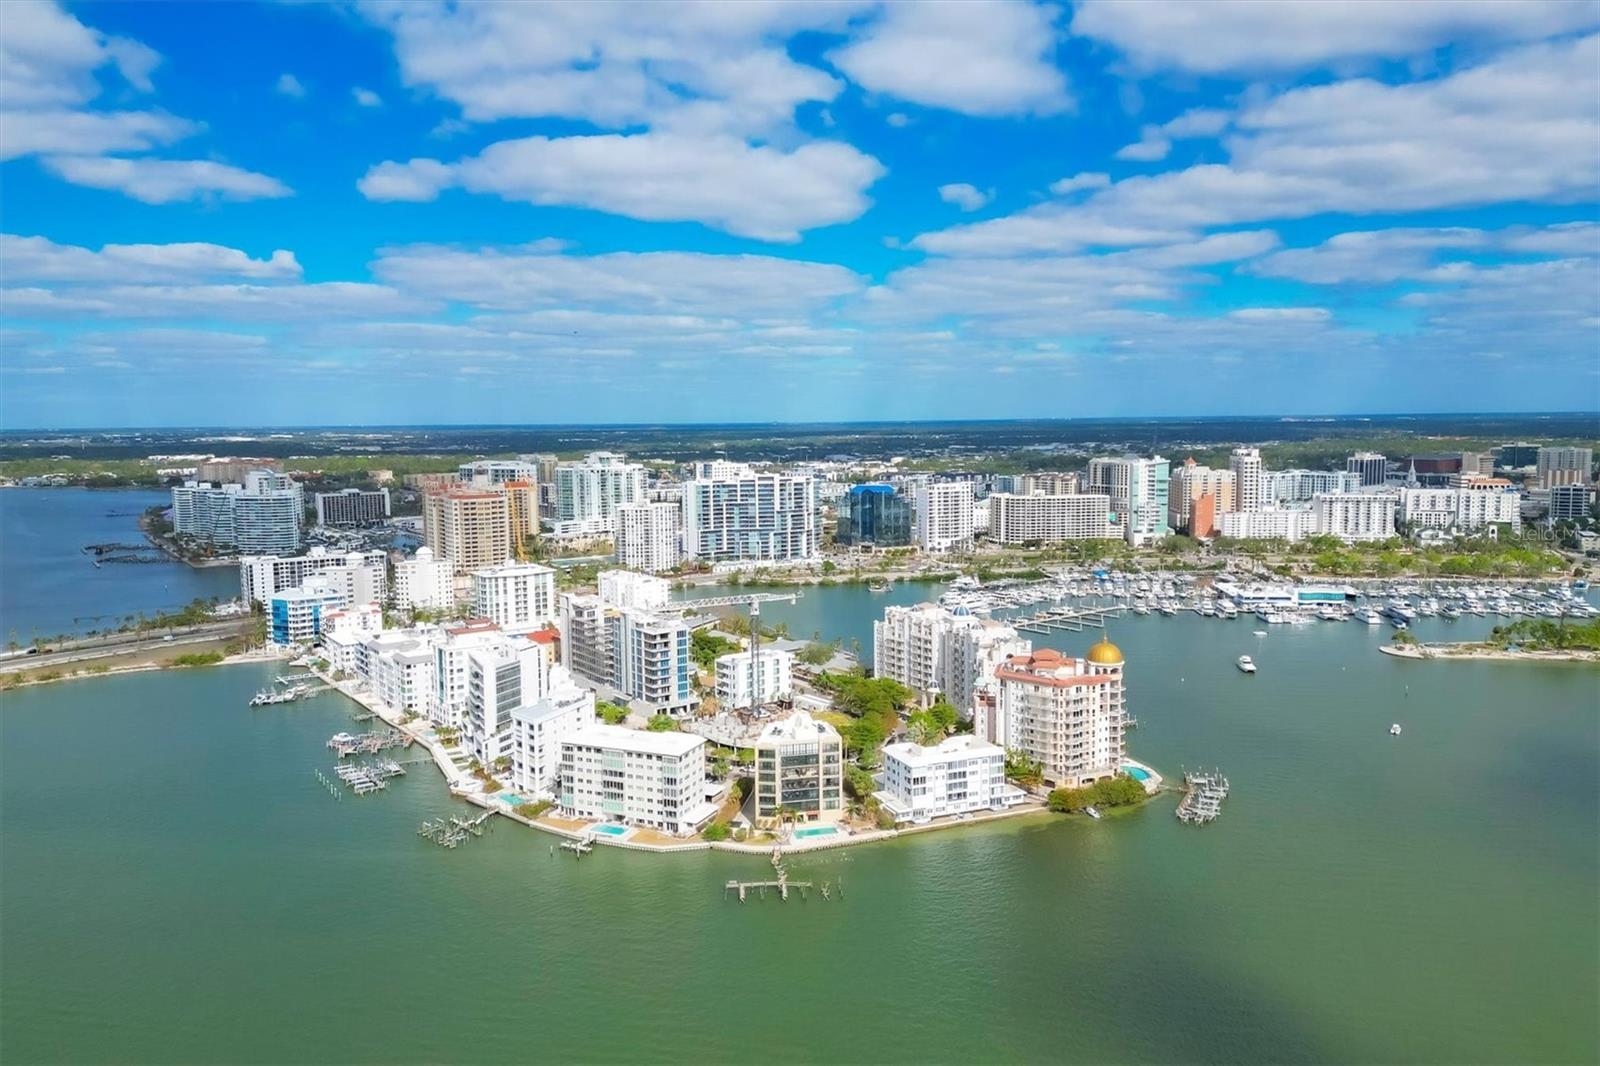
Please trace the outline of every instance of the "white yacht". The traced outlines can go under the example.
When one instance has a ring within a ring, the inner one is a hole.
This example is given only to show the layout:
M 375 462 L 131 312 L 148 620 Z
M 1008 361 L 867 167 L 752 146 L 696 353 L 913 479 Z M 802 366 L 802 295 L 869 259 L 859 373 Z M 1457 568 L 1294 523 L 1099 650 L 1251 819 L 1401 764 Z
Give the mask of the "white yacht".
M 1391 725 L 1389 732 L 1391 736 L 1399 736 L 1402 732 L 1402 728 L 1400 724 L 1396 723 Z
M 1367 607 L 1357 613 L 1356 617 L 1360 621 L 1369 625 L 1377 625 L 1382 623 L 1382 615 L 1375 609 L 1371 607 Z
M 1096 820 L 1100 820 L 1102 816 L 1096 807 L 1091 805 L 1085 807 L 1083 812 L 1091 818 Z
M 1237 661 L 1237 666 L 1240 671 L 1248 674 L 1254 674 L 1258 669 L 1249 655 L 1241 655 Z

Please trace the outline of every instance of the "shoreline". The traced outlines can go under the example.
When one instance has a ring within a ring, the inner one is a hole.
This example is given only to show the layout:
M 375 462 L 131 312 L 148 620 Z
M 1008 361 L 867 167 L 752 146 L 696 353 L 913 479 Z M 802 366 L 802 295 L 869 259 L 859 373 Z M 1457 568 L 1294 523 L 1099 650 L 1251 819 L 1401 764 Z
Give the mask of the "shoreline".
M 1572 650 L 1527 651 L 1495 648 L 1480 642 L 1457 642 L 1453 643 L 1428 643 L 1409 645 L 1386 644 L 1379 647 L 1380 652 L 1394 657 L 1419 661 L 1435 661 L 1442 660 L 1553 663 L 1577 663 L 1600 664 L 1600 651 Z

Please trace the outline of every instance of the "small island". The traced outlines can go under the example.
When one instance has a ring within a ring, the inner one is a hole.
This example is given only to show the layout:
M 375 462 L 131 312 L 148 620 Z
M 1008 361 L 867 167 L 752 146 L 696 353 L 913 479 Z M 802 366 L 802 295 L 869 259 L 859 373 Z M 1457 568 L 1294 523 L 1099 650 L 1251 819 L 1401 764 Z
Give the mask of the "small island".
M 1553 620 L 1528 618 L 1494 628 L 1487 639 L 1478 641 L 1423 643 L 1407 632 L 1397 633 L 1392 643 L 1380 649 L 1383 653 L 1402 658 L 1551 662 L 1577 662 L 1600 663 L 1600 619 L 1572 620 Z

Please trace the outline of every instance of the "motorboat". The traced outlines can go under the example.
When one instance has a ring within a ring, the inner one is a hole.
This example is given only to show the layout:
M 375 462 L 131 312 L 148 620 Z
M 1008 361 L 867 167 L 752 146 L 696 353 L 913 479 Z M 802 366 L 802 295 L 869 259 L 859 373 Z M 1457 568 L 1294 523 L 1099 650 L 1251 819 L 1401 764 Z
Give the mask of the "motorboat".
M 1374 608 L 1368 607 L 1358 612 L 1356 616 L 1362 622 L 1369 625 L 1377 625 L 1382 623 L 1382 615 Z
M 1409 627 L 1406 621 L 1399 619 L 1394 619 L 1391 623 L 1393 627 L 1396 631 L 1406 631 Z
M 1091 818 L 1096 820 L 1100 820 L 1102 816 L 1101 814 L 1095 806 L 1091 805 L 1084 808 L 1083 812 Z
M 1396 723 L 1390 726 L 1389 733 L 1392 736 L 1399 736 L 1402 732 L 1402 728 L 1400 724 Z
M 1252 658 L 1248 655 L 1241 655 L 1237 660 L 1237 666 L 1240 671 L 1248 674 L 1252 674 L 1256 672 L 1257 668 Z

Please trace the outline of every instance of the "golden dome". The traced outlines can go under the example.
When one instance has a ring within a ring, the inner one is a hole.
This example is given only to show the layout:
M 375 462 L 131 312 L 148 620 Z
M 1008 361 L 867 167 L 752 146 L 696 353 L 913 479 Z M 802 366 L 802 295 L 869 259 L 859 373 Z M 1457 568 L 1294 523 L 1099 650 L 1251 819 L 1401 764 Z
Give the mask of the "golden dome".
M 1092 646 L 1087 655 L 1087 662 L 1103 665 L 1122 665 L 1125 657 L 1118 647 L 1109 641 L 1108 637 L 1102 636 L 1101 640 Z

